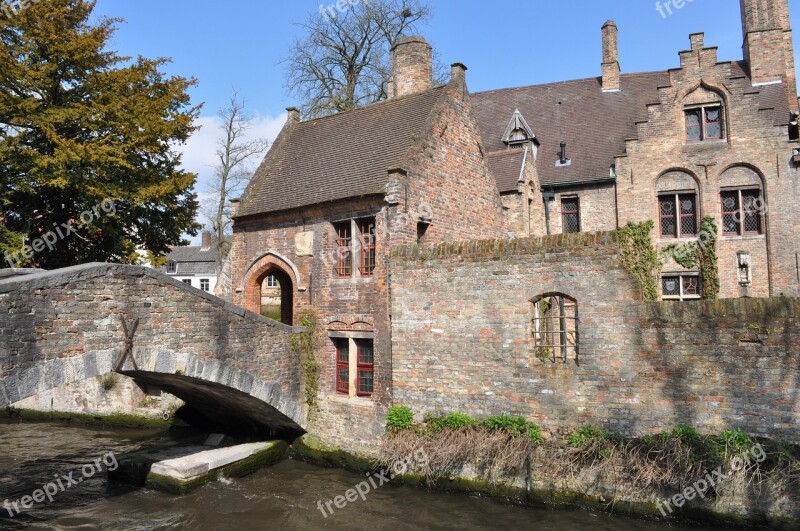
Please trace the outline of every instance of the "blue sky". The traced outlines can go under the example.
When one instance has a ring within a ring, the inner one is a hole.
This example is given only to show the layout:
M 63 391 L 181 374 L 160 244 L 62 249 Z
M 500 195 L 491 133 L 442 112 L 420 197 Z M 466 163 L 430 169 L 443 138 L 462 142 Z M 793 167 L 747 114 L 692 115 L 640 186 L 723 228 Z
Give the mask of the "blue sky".
M 738 0 L 688 0 L 681 9 L 671 7 L 673 15 L 662 16 L 652 0 L 531 1 L 507 2 L 465 0 L 459 1 L 431 0 L 434 17 L 422 30 L 445 64 L 461 62 L 468 66 L 468 83 L 472 92 L 600 75 L 601 49 L 600 28 L 607 19 L 615 20 L 619 28 L 621 65 L 623 72 L 660 70 L 679 66 L 678 51 L 689 48 L 689 33 L 704 31 L 706 46 L 718 46 L 720 60 L 740 60 L 742 39 Z M 309 13 L 331 4 L 332 0 L 294 0 L 289 2 L 269 0 L 98 0 L 95 15 L 125 18 L 110 46 L 122 54 L 173 58 L 167 72 L 198 79 L 199 85 L 190 92 L 195 103 L 204 103 L 202 129 L 183 150 L 185 167 L 200 174 L 198 189 L 202 193 L 213 158 L 215 131 L 214 114 L 224 105 L 234 86 L 246 100 L 247 109 L 259 117 L 257 133 L 273 139 L 285 119 L 284 108 L 297 103 L 284 93 L 282 60 L 300 29 L 294 23 L 303 21 Z M 793 23 L 800 24 L 800 0 L 790 0 Z

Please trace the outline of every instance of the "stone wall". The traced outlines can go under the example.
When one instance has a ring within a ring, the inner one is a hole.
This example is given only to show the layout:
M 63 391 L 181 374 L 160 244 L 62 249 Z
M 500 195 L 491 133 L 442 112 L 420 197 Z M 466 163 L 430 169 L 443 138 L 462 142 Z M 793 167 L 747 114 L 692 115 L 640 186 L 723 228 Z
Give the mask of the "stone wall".
M 479 417 L 509 412 L 536 420 L 548 430 L 571 428 L 589 422 L 634 435 L 663 431 L 679 424 L 691 424 L 708 433 L 738 427 L 755 435 L 798 440 L 800 417 L 800 301 L 793 299 L 750 299 L 642 304 L 638 290 L 619 261 L 612 232 L 511 240 L 497 240 L 394 249 L 392 258 L 393 378 L 394 403 L 408 405 L 417 413 L 462 411 Z M 532 339 L 532 299 L 546 293 L 561 293 L 577 299 L 579 322 L 579 351 L 565 362 L 537 358 Z

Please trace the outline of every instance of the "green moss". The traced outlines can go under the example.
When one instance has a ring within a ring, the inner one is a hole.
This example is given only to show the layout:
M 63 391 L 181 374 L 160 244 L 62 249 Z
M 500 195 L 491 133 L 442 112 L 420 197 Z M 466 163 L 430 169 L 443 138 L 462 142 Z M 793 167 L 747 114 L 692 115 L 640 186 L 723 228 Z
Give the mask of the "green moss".
M 273 441 L 270 446 L 240 461 L 210 471 L 187 480 L 183 480 L 158 474 L 150 473 L 147 478 L 146 487 L 155 490 L 166 492 L 177 495 L 184 495 L 218 478 L 223 475 L 231 477 L 240 477 L 248 475 L 260 469 L 278 462 L 285 456 L 289 445 L 282 441 Z
M 360 473 L 371 472 L 377 470 L 377 462 L 373 459 L 358 456 L 327 445 L 310 435 L 306 434 L 292 443 L 290 454 L 295 459 L 328 468 L 339 468 Z
M 135 428 L 161 429 L 172 427 L 173 419 L 165 421 L 160 418 L 151 418 L 125 414 L 115 414 L 105 415 L 59 412 L 49 412 L 26 409 L 6 408 L 8 418 L 16 418 L 29 421 L 47 421 L 78 422 L 93 425 L 105 425 Z

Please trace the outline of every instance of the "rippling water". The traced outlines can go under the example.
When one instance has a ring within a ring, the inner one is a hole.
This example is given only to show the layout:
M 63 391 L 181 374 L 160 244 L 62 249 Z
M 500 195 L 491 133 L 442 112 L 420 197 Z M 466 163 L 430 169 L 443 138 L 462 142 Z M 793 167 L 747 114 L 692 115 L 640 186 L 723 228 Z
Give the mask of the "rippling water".
M 107 529 L 120 530 L 294 530 L 339 529 L 376 530 L 457 529 L 462 530 L 505 529 L 606 530 L 664 530 L 668 525 L 588 513 L 517 507 L 479 498 L 431 493 L 416 489 L 386 485 L 368 494 L 365 502 L 359 499 L 325 518 L 317 507 L 317 501 L 331 499 L 346 492 L 362 480 L 362 476 L 344 471 L 321 468 L 287 459 L 277 465 L 244 478 L 223 478 L 183 497 L 108 482 L 105 473 L 96 475 L 55 495 L 53 503 L 45 502 L 12 519 L 6 510 L 0 508 L 0 529 L 71 530 Z M 111 451 L 116 456 L 141 448 L 160 448 L 180 443 L 175 435 L 119 429 L 85 428 L 62 424 L 36 423 L 14 423 L 0 420 L 0 499 L 18 500 L 60 475 L 75 471 L 74 479 L 80 476 L 81 467 Z M 696 530 L 713 528 L 685 527 Z

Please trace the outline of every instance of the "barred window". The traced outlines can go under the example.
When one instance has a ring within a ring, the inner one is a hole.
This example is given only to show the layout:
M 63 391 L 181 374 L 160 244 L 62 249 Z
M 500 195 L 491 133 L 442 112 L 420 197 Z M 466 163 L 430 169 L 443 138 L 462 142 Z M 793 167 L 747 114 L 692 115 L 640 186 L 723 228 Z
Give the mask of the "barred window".
M 362 276 L 373 276 L 376 264 L 376 240 L 375 217 L 357 221 L 360 238 L 360 244 L 361 246 L 359 270 Z
M 662 298 L 665 300 L 689 300 L 701 298 L 700 281 L 699 273 L 690 273 L 688 274 L 670 274 L 662 276 Z
M 545 294 L 532 300 L 532 328 L 534 351 L 535 357 L 544 362 L 557 362 L 566 363 L 569 358 L 578 359 L 578 309 L 576 300 L 563 294 Z
M 578 197 L 574 197 L 570 198 L 562 198 L 562 233 L 577 233 L 581 231 L 580 224 L 580 203 Z
M 351 277 L 353 272 L 352 241 L 352 229 L 350 221 L 335 224 L 337 237 L 336 241 L 337 249 L 337 259 L 336 272 L 339 277 Z
M 728 235 L 763 234 L 762 218 L 765 206 L 760 189 L 744 189 L 721 192 L 721 198 L 723 225 L 723 234 Z
M 687 141 L 691 142 L 695 142 L 707 140 L 720 140 L 724 138 L 723 114 L 722 108 L 718 103 L 710 106 L 704 106 L 688 109 L 685 112 Z
M 692 193 L 686 194 L 672 194 L 659 196 L 660 226 L 660 233 L 662 237 L 680 238 L 689 237 L 697 236 L 697 205 L 696 194 Z

